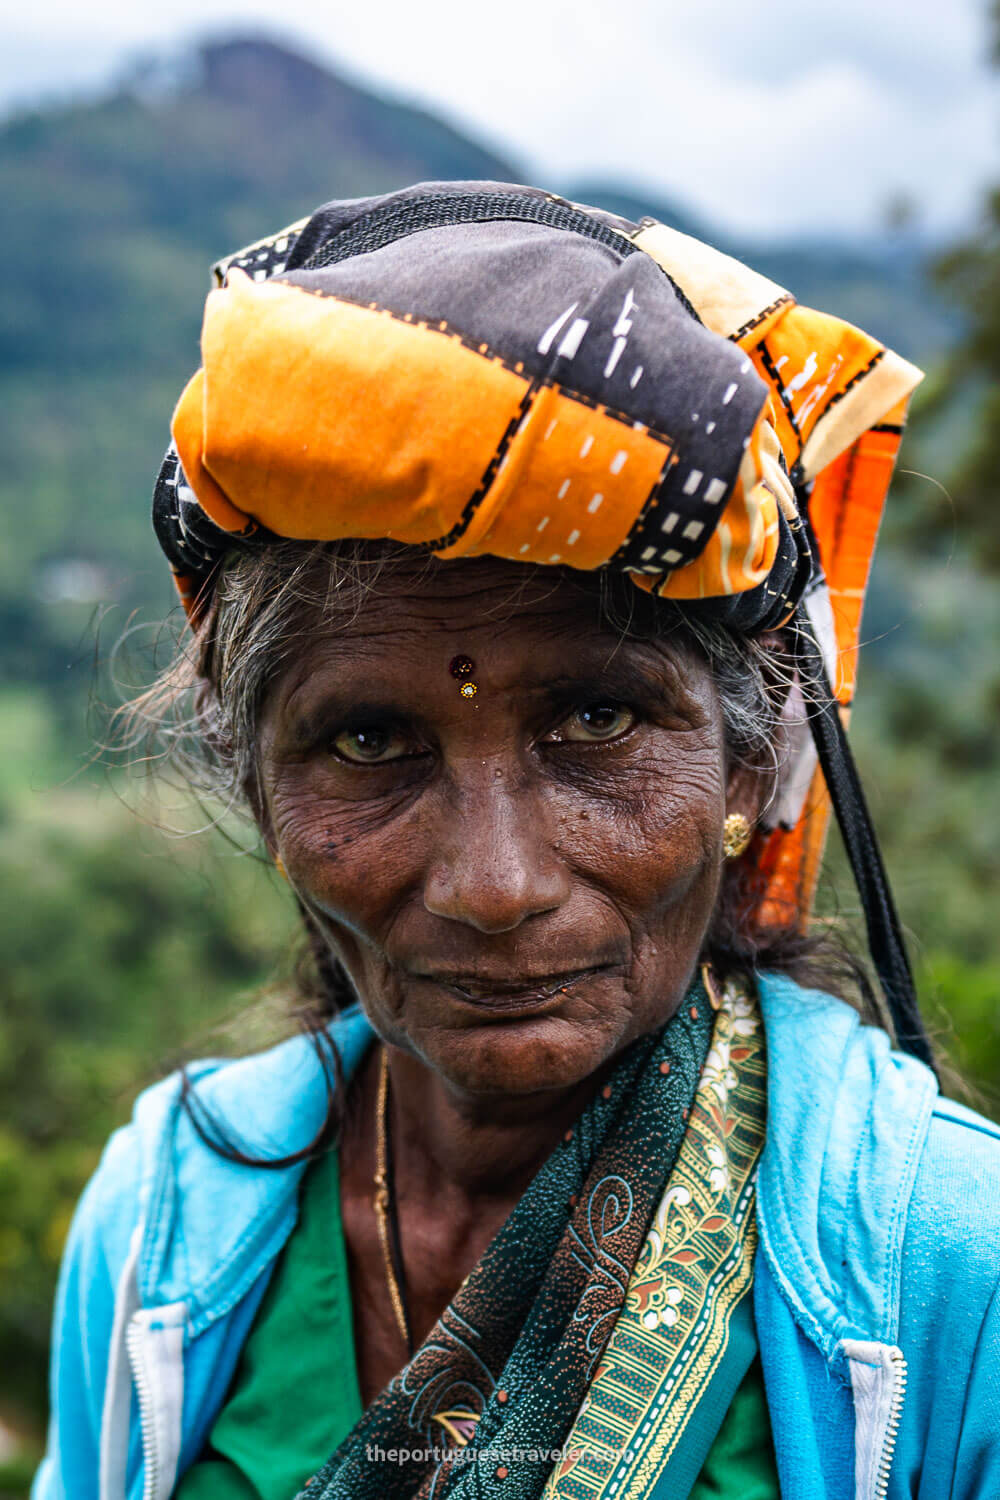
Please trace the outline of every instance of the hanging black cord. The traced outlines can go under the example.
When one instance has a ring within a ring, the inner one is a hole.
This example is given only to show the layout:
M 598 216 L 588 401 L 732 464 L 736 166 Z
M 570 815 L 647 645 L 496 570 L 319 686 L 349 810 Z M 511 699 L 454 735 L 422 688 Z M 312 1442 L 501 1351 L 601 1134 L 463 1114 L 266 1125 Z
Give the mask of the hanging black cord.
M 937 1074 L 932 1049 L 920 1015 L 913 978 L 898 917 L 882 858 L 855 764 L 808 615 L 801 605 L 792 620 L 793 649 L 813 739 L 864 911 L 871 956 L 889 1007 L 899 1047 L 922 1061 Z

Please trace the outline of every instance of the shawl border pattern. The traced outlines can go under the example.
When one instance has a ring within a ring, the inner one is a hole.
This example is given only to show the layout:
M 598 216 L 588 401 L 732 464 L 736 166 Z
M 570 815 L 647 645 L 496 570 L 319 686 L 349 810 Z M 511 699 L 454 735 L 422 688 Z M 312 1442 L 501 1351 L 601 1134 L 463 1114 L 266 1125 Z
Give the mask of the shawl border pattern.
M 722 988 L 714 1033 L 677 1161 L 631 1276 L 624 1306 L 565 1445 L 567 1457 L 551 1472 L 542 1500 L 637 1500 L 651 1494 L 681 1441 L 691 1415 L 725 1353 L 733 1311 L 751 1288 L 756 1245 L 755 1196 L 757 1169 L 765 1135 L 766 1065 L 763 1025 L 755 997 L 745 983 L 733 977 Z

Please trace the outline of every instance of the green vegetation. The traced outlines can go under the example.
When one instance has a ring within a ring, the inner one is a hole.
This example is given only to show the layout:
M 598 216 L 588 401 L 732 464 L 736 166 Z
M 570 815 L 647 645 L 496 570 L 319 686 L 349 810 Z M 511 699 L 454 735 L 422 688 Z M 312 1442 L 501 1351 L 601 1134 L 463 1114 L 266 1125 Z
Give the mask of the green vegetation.
M 280 977 L 296 923 L 285 889 L 254 857 L 238 854 L 220 832 L 176 838 L 159 831 L 160 808 L 124 806 L 122 779 L 94 764 L 92 746 L 106 730 L 100 703 L 116 702 L 110 647 L 133 620 L 152 630 L 174 601 L 148 525 L 149 497 L 173 401 L 197 360 L 197 330 L 210 261 L 334 197 L 378 191 L 421 178 L 523 175 L 425 113 L 382 100 L 264 41 L 210 46 L 170 80 L 152 68 L 95 102 L 24 114 L 0 126 L 0 193 L 8 208 L 7 273 L 0 288 L 0 490 L 7 520 L 0 593 L 0 928 L 5 956 L 0 1061 L 0 1424 L 27 1434 L 28 1446 L 5 1470 L 0 1442 L 0 1494 L 23 1495 L 44 1408 L 46 1345 L 54 1277 L 73 1204 L 110 1131 L 127 1118 L 135 1091 L 186 1056 L 261 1044 L 283 1027 Z M 934 478 L 897 477 L 868 617 L 860 696 L 852 733 L 917 964 L 928 1011 L 956 1062 L 996 1108 L 1000 1061 L 1000 945 L 991 897 L 998 884 L 995 717 L 999 701 L 996 484 L 998 422 L 989 383 L 1000 367 L 999 197 L 980 241 L 954 252 L 932 285 L 918 246 L 897 233 L 858 251 L 793 245 L 757 252 L 726 244 L 809 302 L 852 318 L 928 368 L 899 466 Z M 569 194 L 631 214 L 651 212 L 714 239 L 675 208 L 586 182 Z M 854 896 L 833 848 L 828 902 L 852 922 Z

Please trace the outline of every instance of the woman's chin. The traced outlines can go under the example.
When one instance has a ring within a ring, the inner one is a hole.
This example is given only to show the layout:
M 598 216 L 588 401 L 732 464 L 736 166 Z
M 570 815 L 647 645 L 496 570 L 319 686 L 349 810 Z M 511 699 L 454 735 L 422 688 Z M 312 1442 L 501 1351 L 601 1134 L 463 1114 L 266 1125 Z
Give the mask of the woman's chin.
M 426 986 L 417 1003 L 403 1007 L 405 1046 L 419 1054 L 433 1071 L 462 1093 L 486 1096 L 521 1095 L 562 1090 L 577 1085 L 599 1069 L 631 1039 L 633 1018 L 630 1000 L 620 973 L 595 975 L 548 995 L 481 994 L 473 998 L 456 994 L 448 987 Z

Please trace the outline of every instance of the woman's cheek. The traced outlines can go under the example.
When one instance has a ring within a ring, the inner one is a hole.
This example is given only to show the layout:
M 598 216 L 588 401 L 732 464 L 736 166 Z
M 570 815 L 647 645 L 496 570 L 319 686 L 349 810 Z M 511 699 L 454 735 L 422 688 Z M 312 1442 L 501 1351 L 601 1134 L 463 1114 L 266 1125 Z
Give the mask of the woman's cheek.
M 344 799 L 330 783 L 330 778 L 305 774 L 298 768 L 276 778 L 270 790 L 269 802 L 272 827 L 286 869 L 294 884 L 326 905 L 354 908 L 362 895 L 372 895 L 386 884 L 406 883 L 405 851 L 413 849 L 413 838 L 401 839 L 396 828 L 403 798 L 372 800 Z
M 596 796 L 596 785 L 589 796 L 561 798 L 556 815 L 558 838 L 564 853 L 600 877 L 620 863 L 634 880 L 643 873 L 660 888 L 687 879 L 718 857 L 725 806 L 723 749 L 710 736 L 678 737 L 680 744 L 663 735 L 642 747 L 644 753 L 629 765 L 610 767 Z

